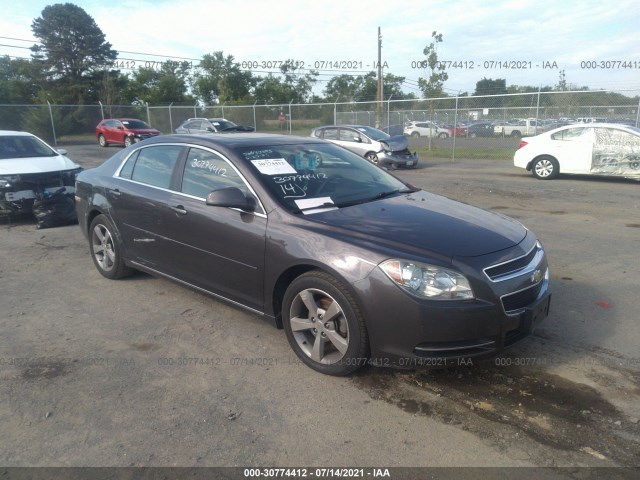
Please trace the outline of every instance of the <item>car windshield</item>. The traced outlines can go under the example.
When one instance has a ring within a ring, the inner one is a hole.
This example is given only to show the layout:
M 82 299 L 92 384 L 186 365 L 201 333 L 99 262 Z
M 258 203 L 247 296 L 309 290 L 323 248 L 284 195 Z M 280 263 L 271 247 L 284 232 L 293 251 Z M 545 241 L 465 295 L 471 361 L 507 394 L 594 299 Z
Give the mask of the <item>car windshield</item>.
M 140 120 L 122 120 L 123 125 L 130 129 L 150 129 L 151 127 L 144 122 Z
M 59 155 L 38 138 L 31 136 L 17 136 L 0 136 L 0 159 L 21 158 L 44 157 L 50 157 Z
M 372 127 L 366 126 L 359 126 L 355 129 L 365 134 L 371 139 L 376 141 L 385 140 L 391 136 L 382 131 Z
M 391 195 L 412 192 L 412 188 L 363 158 L 333 144 L 305 144 L 295 145 L 269 145 L 240 149 L 239 153 L 257 172 L 263 183 L 284 207 L 293 212 L 311 213 L 323 208 L 339 208 L 372 201 Z
M 218 119 L 210 119 L 209 121 L 214 125 L 217 130 L 221 131 L 229 129 L 231 129 L 238 126 L 234 123 L 226 120 Z

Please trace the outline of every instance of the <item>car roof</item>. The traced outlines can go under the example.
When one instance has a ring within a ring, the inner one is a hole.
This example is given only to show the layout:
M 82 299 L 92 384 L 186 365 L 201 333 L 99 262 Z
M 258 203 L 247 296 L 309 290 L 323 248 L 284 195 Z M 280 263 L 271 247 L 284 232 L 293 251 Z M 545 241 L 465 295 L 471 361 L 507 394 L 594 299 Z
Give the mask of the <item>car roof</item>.
M 105 121 L 109 120 L 128 121 L 133 121 L 131 120 L 140 121 L 144 121 L 142 120 L 137 118 L 123 117 L 116 117 L 114 118 L 106 118 L 101 121 Z
M 377 127 L 374 127 L 366 125 L 346 124 L 340 124 L 336 125 L 327 125 L 320 127 L 316 127 L 319 128 L 334 128 L 338 127 L 349 128 L 373 128 L 375 129 Z
M 195 143 L 204 146 L 221 146 L 229 148 L 274 145 L 307 144 L 312 144 L 325 143 L 321 140 L 313 137 L 303 137 L 299 136 L 249 132 L 245 133 L 231 132 L 227 133 L 221 132 L 216 134 L 206 133 L 171 134 L 154 137 L 146 141 L 148 143 L 172 143 L 176 142 L 187 143 Z
M 36 136 L 28 132 L 21 131 L 1 130 L 0 131 L 0 136 Z

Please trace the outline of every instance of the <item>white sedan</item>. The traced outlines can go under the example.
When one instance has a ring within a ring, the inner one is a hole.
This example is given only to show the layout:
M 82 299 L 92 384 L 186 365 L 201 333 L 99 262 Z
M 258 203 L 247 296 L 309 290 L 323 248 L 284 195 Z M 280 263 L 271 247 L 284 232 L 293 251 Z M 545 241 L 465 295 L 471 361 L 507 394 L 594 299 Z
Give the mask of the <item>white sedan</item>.
M 4 217 L 31 212 L 34 201 L 38 196 L 57 191 L 64 187 L 66 193 L 73 194 L 75 190 L 75 177 L 83 169 L 65 156 L 66 150 L 56 151 L 39 138 L 27 132 L 10 131 L 0 130 L 0 217 Z
M 532 172 L 534 176 L 540 179 L 551 179 L 557 177 L 559 173 L 599 175 L 615 175 L 640 180 L 640 128 L 605 122 L 564 126 L 539 135 L 522 140 L 514 156 L 514 165 Z

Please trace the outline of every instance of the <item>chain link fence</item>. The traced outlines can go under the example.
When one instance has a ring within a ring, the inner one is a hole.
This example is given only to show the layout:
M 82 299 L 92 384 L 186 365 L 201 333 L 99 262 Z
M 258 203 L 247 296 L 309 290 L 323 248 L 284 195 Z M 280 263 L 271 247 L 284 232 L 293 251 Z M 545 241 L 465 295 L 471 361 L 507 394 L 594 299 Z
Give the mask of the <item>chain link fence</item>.
M 345 102 L 298 104 L 288 103 L 269 105 L 231 105 L 226 104 L 212 106 L 182 105 L 155 106 L 149 105 L 53 105 L 0 105 L 0 129 L 29 131 L 54 144 L 61 142 L 95 142 L 95 127 L 103 118 L 140 118 L 164 133 L 171 133 L 187 119 L 197 117 L 211 118 L 222 117 L 239 124 L 252 126 L 259 132 L 290 134 L 308 136 L 313 128 L 324 125 L 343 124 L 365 125 L 379 127 L 394 126 L 401 129 L 409 122 L 426 122 L 445 126 L 460 136 L 470 136 L 464 128 L 453 128 L 483 122 L 495 126 L 495 139 L 509 135 L 509 125 L 528 119 L 535 119 L 536 131 L 522 133 L 527 136 L 564 123 L 600 121 L 617 122 L 638 126 L 640 106 L 640 91 L 623 90 L 615 91 L 535 92 L 518 94 L 483 96 L 464 96 L 427 99 L 396 100 L 388 99 L 382 102 Z M 430 139 L 426 148 L 438 147 L 437 155 L 456 157 L 456 148 L 471 147 L 454 135 L 445 139 Z M 491 144 L 476 144 L 481 156 L 481 149 Z

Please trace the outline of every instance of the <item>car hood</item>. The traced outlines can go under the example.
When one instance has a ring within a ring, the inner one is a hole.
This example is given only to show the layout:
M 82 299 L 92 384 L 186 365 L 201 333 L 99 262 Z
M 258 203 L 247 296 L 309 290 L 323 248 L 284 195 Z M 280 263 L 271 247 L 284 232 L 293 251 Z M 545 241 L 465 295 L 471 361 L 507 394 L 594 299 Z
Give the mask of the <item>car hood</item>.
M 402 151 L 408 149 L 408 142 L 407 138 L 403 135 L 398 135 L 392 137 L 385 140 L 381 140 L 380 143 L 387 144 L 391 151 Z
M 79 166 L 65 156 L 60 155 L 49 157 L 31 157 L 8 159 L 0 159 L 0 175 L 29 174 L 64 171 L 79 168 Z
M 414 193 L 328 211 L 314 215 L 314 219 L 332 227 L 337 227 L 351 232 L 354 236 L 396 249 L 417 253 L 426 251 L 450 258 L 479 256 L 510 248 L 520 243 L 527 236 L 527 230 L 518 222 L 512 219 L 443 197 L 423 191 L 419 191 Z

